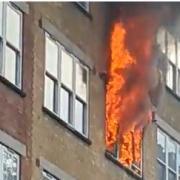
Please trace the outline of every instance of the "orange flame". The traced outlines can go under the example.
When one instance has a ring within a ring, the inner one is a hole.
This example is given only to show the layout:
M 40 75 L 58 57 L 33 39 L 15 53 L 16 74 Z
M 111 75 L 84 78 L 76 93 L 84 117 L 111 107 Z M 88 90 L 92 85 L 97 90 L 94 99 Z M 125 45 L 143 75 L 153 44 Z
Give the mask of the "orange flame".
M 141 158 L 141 151 L 142 131 L 144 127 L 151 119 L 151 104 L 148 92 L 149 92 L 149 73 L 151 51 L 152 43 L 150 40 L 149 35 L 152 36 L 153 28 L 152 31 L 142 33 L 142 38 L 137 41 L 130 43 L 128 41 L 127 35 L 131 34 L 132 40 L 137 40 L 137 37 L 132 35 L 133 32 L 127 31 L 133 27 L 136 31 L 138 29 L 134 28 L 138 23 L 142 25 L 145 22 L 144 19 L 140 19 L 131 21 L 127 24 L 120 22 L 115 23 L 112 29 L 110 43 L 110 64 L 108 74 L 108 80 L 106 86 L 106 145 L 108 150 L 112 152 L 114 144 L 118 144 L 119 150 L 118 159 L 123 165 L 128 166 L 134 162 L 139 165 Z

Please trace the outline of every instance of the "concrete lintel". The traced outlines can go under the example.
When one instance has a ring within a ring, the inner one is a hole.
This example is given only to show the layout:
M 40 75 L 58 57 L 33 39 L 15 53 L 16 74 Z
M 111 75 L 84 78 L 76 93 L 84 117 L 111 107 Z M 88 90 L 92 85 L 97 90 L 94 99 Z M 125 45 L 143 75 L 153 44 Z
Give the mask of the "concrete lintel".
M 10 148 L 19 154 L 23 156 L 26 156 L 26 146 L 18 140 L 14 138 L 6 133 L 4 131 L 0 130 L 0 143 L 1 143 Z
M 60 179 L 71 180 L 75 180 L 75 178 L 73 178 L 73 177 L 69 175 L 61 169 L 53 164 L 42 157 L 40 157 L 40 166 L 42 169 L 47 171 L 56 177 Z
M 156 114 L 155 115 L 156 124 L 170 136 L 174 139 L 180 143 L 180 133 L 174 129 L 166 122 L 160 117 Z
M 23 12 L 27 14 L 29 14 L 29 6 L 27 2 L 21 2 L 17 1 L 19 2 L 11 2 L 14 4 Z
M 71 41 L 58 29 L 48 20 L 45 18 L 41 18 L 40 23 L 41 28 L 42 28 L 47 32 L 55 39 L 61 44 L 71 53 L 78 58 L 81 62 L 83 64 L 87 66 L 92 70 L 94 69 L 94 65 L 89 57 L 76 45 Z

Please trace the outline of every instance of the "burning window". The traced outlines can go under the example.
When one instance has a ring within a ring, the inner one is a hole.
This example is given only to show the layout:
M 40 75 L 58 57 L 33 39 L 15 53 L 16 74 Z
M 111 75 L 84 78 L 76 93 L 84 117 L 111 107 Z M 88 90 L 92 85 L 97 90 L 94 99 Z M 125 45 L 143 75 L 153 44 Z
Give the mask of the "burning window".
M 115 22 L 112 28 L 110 40 L 110 54 L 108 71 L 107 75 L 106 92 L 106 145 L 107 151 L 117 159 L 120 164 L 136 173 L 137 175 L 142 176 L 142 170 L 141 165 L 142 161 L 142 146 L 143 130 L 146 124 L 152 121 L 152 105 L 149 93 L 151 90 L 151 85 L 150 80 L 152 71 L 152 57 L 153 37 L 155 34 L 156 25 L 152 25 L 154 21 L 152 16 L 137 16 L 129 17 L 123 21 Z M 140 27 L 147 27 L 147 30 L 144 30 Z

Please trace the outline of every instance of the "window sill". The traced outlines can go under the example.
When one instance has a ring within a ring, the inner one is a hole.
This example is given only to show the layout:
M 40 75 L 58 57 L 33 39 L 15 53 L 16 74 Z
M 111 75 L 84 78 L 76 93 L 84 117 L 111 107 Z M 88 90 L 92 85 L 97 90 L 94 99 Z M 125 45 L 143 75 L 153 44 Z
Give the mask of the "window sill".
M 47 108 L 45 107 L 43 107 L 43 111 L 46 113 L 52 118 L 58 121 L 58 123 L 59 123 L 63 126 L 65 127 L 72 133 L 89 145 L 93 144 L 92 143 L 91 140 L 80 133 L 75 129 L 73 128 L 65 122 L 62 120 L 54 113 Z
M 86 16 L 91 20 L 92 20 L 92 15 L 90 14 L 90 10 L 87 10 L 80 5 L 76 2 L 74 2 L 75 6 Z
M 110 152 L 106 150 L 105 153 L 105 157 L 115 164 L 116 165 L 123 169 L 124 170 L 134 178 L 138 180 L 142 180 L 143 178 L 139 175 L 134 172 L 132 171 L 134 170 L 129 169 L 129 168 L 122 165 L 117 159 L 113 157 L 112 153 L 110 153 Z
M 26 96 L 25 92 L 24 92 L 12 83 L 4 77 L 1 75 L 0 76 L 0 81 L 8 87 L 14 91 L 22 97 L 25 97 Z
M 166 87 L 167 91 L 171 94 L 179 101 L 180 101 L 180 96 L 179 96 L 171 89 L 166 85 Z

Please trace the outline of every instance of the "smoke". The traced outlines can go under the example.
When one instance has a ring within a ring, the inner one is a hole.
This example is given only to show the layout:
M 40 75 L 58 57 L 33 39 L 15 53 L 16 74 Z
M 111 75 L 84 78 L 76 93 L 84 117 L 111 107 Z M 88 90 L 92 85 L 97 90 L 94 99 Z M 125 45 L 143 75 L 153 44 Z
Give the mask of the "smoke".
M 157 100 L 161 93 L 162 89 L 162 75 L 158 68 L 159 63 L 158 63 L 160 55 L 155 50 L 155 36 L 158 28 L 162 21 L 162 16 L 158 11 L 151 8 L 145 8 L 141 6 L 136 6 L 136 8 L 122 7 L 119 16 L 115 20 L 112 27 L 110 45 L 110 55 L 108 71 L 108 78 L 106 88 L 106 144 L 108 149 L 112 150 L 114 144 L 118 144 L 119 148 L 119 161 L 126 166 L 135 162 L 139 164 L 141 155 L 142 130 L 152 119 L 152 105 L 157 106 L 159 102 Z

